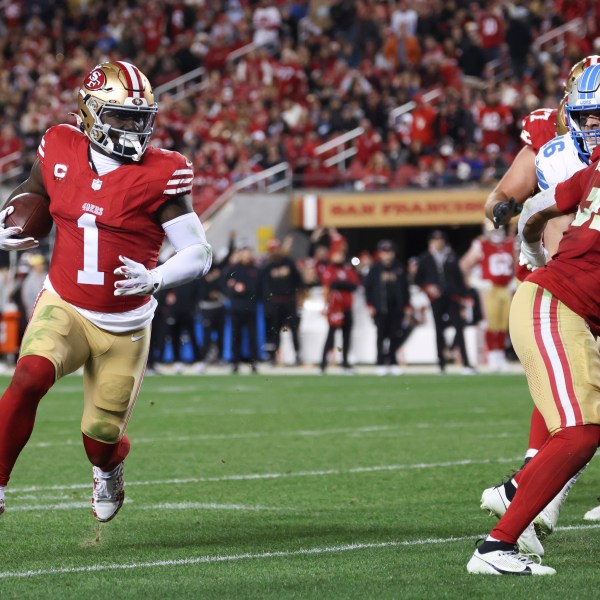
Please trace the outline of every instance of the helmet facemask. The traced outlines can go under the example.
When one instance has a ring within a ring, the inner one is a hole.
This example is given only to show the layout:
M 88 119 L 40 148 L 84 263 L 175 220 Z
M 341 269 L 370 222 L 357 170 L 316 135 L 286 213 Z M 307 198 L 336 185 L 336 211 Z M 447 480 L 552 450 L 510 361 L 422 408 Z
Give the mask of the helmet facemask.
M 575 81 L 571 90 L 567 97 L 566 110 L 570 132 L 576 144 L 579 153 L 587 163 L 591 154 L 600 143 L 600 65 L 594 65 L 584 70 Z M 596 124 L 591 128 L 587 118 L 591 115 L 599 117 Z
M 96 67 L 87 77 L 79 93 L 79 107 L 78 120 L 80 127 L 92 143 L 111 156 L 125 162 L 141 160 L 151 137 L 158 108 L 148 81 L 142 73 L 131 64 L 118 61 L 113 63 L 105 63 Z

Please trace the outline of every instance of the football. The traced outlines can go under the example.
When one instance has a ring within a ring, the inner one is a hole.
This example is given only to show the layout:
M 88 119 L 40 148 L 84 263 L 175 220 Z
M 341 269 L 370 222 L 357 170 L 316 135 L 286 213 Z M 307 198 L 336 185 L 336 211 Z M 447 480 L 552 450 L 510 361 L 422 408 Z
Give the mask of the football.
M 18 237 L 22 238 L 31 237 L 37 240 L 45 238 L 50 232 L 53 225 L 53 221 L 49 209 L 49 201 L 40 194 L 32 193 L 22 193 L 11 199 L 4 207 L 13 206 L 15 210 L 6 218 L 5 227 L 21 227 L 23 231 Z

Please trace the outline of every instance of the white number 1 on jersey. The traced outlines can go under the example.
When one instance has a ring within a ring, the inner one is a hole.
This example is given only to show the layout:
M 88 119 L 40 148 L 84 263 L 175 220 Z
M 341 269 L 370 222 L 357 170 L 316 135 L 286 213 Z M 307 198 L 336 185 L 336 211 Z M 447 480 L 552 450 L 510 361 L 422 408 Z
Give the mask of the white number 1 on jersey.
M 98 251 L 99 239 L 98 230 L 96 224 L 96 216 L 85 212 L 77 221 L 78 227 L 83 229 L 84 246 L 83 261 L 83 270 L 78 270 L 77 281 L 79 284 L 100 285 L 104 285 L 104 273 L 98 271 Z

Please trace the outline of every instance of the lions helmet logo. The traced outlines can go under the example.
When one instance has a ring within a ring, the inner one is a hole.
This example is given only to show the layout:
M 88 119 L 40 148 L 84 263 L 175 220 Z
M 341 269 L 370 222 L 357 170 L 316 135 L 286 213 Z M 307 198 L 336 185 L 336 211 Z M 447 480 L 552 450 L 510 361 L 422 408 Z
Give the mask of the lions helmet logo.
M 88 89 L 94 91 L 101 89 L 105 86 L 106 82 L 106 77 L 102 70 L 96 69 L 91 72 L 88 76 L 84 82 L 84 86 Z

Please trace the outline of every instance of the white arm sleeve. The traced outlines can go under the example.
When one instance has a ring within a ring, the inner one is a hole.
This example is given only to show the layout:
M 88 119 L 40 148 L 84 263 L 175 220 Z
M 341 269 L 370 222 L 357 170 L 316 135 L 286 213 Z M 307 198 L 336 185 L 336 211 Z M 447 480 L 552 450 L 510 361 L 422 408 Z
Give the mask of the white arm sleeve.
M 161 282 L 160 289 L 169 288 L 186 283 L 198 277 L 206 275 L 212 265 L 212 247 L 208 244 L 204 229 L 200 220 L 196 213 L 190 212 L 169 221 L 162 225 L 168 239 L 176 253 L 163 264 L 152 270 L 160 277 Z
M 555 187 L 551 187 L 535 195 L 529 199 L 523 204 L 523 208 L 518 223 L 518 233 L 521 239 L 524 240 L 523 233 L 525 227 L 528 221 L 533 215 L 546 209 L 555 204 Z

